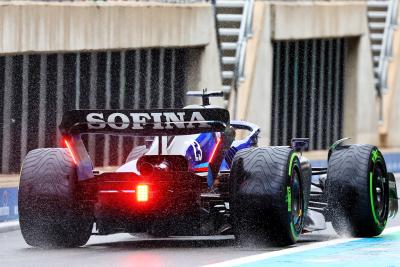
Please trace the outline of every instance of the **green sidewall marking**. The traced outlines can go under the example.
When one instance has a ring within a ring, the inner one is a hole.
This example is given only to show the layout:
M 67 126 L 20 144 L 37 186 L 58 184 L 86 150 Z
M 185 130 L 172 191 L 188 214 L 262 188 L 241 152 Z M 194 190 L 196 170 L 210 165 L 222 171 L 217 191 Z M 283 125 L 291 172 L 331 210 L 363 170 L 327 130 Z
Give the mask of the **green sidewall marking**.
M 373 174 L 374 173 L 370 172 L 370 195 L 371 209 L 374 220 L 377 225 L 379 225 L 379 220 L 377 218 L 375 211 L 374 203 L 373 192 Z
M 288 202 L 288 212 L 291 212 L 291 187 L 289 186 L 287 186 L 286 199 L 287 204 Z M 288 174 L 290 178 L 292 175 L 293 164 L 295 157 L 296 159 L 296 154 L 294 153 L 292 153 L 289 164 L 289 167 Z
M 294 152 L 291 156 L 289 166 L 289 173 L 288 173 L 290 177 L 292 174 L 292 168 L 293 162 L 296 157 L 296 155 Z
M 287 185 L 286 200 L 288 204 L 288 212 L 290 212 L 291 213 L 292 209 L 291 210 L 292 202 L 291 187 Z M 297 156 L 296 153 L 292 153 L 291 157 L 290 158 L 288 174 L 290 178 L 292 175 L 293 167 L 293 163 Z M 299 234 L 295 229 L 293 222 L 290 222 L 290 230 L 295 241 L 296 240 L 297 240 L 299 236 Z M 291 214 L 290 215 L 289 213 L 289 219 L 291 216 Z
M 381 229 L 385 227 L 387 220 L 384 221 L 383 224 L 380 223 L 376 215 L 375 210 L 374 200 L 373 193 L 373 172 L 370 172 L 370 195 L 371 209 L 374 220 L 375 223 L 378 228 Z M 378 149 L 373 149 L 371 153 L 371 159 L 374 164 L 375 164 L 380 161 L 381 158 Z
M 376 162 L 379 157 L 379 153 L 377 149 L 374 149 L 371 154 L 372 157 L 371 158 L 374 163 L 376 163 Z
M 291 206 L 292 202 L 291 197 L 291 187 L 289 186 L 287 186 L 286 201 L 288 204 L 288 212 L 291 212 Z

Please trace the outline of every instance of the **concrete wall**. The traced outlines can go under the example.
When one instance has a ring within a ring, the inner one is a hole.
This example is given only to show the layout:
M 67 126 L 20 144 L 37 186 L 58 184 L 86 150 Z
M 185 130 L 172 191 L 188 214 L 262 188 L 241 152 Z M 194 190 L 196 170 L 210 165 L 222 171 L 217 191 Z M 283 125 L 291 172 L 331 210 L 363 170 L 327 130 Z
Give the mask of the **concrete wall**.
M 98 50 L 150 47 L 173 47 L 206 46 L 210 41 L 210 32 L 214 30 L 212 24 L 213 13 L 210 4 L 173 4 L 128 2 L 99 2 L 86 1 L 82 2 L 0 2 L 0 53 L 15 53 L 28 52 Z
M 254 25 L 255 33 L 249 44 L 246 62 L 246 81 L 241 85 L 238 103 L 239 118 L 252 121 L 260 125 L 263 133 L 260 142 L 264 145 L 269 144 L 269 137 L 271 130 L 271 117 L 272 59 L 272 53 L 271 40 L 288 40 L 318 38 L 330 38 L 353 37 L 348 50 L 348 58 L 345 71 L 346 79 L 344 117 L 344 135 L 352 136 L 352 142 L 371 143 L 378 144 L 378 118 L 376 110 L 372 63 L 368 33 L 366 10 L 366 3 L 357 1 L 337 2 L 277 2 L 257 1 L 254 13 Z M 255 59 L 250 56 L 253 54 L 257 55 Z
M 220 58 L 215 30 L 209 32 L 210 43 L 204 48 L 190 49 L 188 58 L 192 59 L 188 62 L 187 77 L 187 86 L 188 90 L 201 90 L 206 88 L 209 90 L 221 90 L 222 84 L 220 65 Z M 186 97 L 186 103 L 191 104 L 201 104 L 201 98 Z M 224 105 L 222 98 L 213 98 L 210 103 L 220 106 Z M 215 22 L 213 19 L 211 27 L 215 27 Z
M 346 68 L 344 103 L 344 117 L 343 136 L 352 138 L 352 143 L 367 143 L 379 145 L 378 120 L 378 110 L 376 100 L 376 90 L 374 86 L 373 69 L 370 49 L 370 43 L 368 33 L 356 38 L 352 38 L 348 40 Z M 365 21 L 365 31 L 368 31 L 367 25 Z
M 238 102 L 237 118 L 250 121 L 261 126 L 261 132 L 259 141 L 260 145 L 268 145 L 270 141 L 272 86 L 272 51 L 270 17 L 271 6 L 261 2 L 255 2 L 253 22 L 253 36 L 248 42 L 245 72 L 245 81 L 241 85 L 238 91 L 238 95 L 237 104 Z
M 400 147 L 400 68 L 397 68 L 397 70 L 396 77 L 397 75 L 396 87 L 395 91 L 393 93 L 393 98 L 391 98 L 391 112 L 388 117 L 388 119 L 390 126 L 385 142 L 386 147 Z M 397 59 L 397 64 L 399 64 L 400 66 L 400 60 Z
M 366 8 L 365 3 L 349 1 L 347 2 L 333 2 L 316 1 L 314 2 L 280 2 L 271 4 L 271 31 L 272 39 L 277 40 L 305 39 L 318 38 L 330 38 L 350 36 L 358 36 L 364 32 L 364 22 L 366 19 Z
M 383 137 L 383 141 L 385 146 L 390 147 L 400 147 L 400 29 L 398 28 L 395 32 L 394 36 L 393 45 L 393 56 L 392 60 L 389 65 L 389 69 L 388 82 L 389 88 L 388 92 L 384 96 L 384 116 L 384 122 L 386 126 L 387 124 Z M 398 25 L 400 25 L 400 11 L 399 13 Z M 399 7 L 400 10 L 400 4 Z

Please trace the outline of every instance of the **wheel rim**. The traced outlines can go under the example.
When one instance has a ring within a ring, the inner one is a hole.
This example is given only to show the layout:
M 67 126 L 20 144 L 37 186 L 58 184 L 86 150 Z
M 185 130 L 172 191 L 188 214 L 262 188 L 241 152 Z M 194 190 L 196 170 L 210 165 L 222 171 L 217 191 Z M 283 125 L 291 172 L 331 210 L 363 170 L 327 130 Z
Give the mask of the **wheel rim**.
M 294 228 L 297 233 L 300 233 L 302 227 L 303 213 L 303 197 L 301 187 L 300 178 L 298 172 L 294 169 L 293 174 L 291 181 L 291 216 L 290 220 L 293 224 Z
M 372 194 L 371 194 L 373 206 L 373 212 L 374 218 L 377 222 L 375 223 L 381 224 L 385 224 L 387 212 L 388 212 L 388 192 L 387 179 L 384 175 L 384 173 L 380 165 L 376 165 L 373 172 L 372 182 L 371 186 L 371 190 Z

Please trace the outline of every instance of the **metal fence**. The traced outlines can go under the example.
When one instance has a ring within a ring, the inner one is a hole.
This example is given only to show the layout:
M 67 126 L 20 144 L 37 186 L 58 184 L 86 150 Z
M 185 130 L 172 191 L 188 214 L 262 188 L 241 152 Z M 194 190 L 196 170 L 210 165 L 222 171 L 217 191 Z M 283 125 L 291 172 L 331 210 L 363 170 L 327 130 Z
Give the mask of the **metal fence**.
M 4 56 L 0 57 L 0 102 L 2 106 L 0 113 L 0 143 L 1 173 L 18 172 L 23 159 L 28 151 L 40 147 L 52 147 L 58 145 L 59 135 L 57 128 L 64 112 L 71 109 L 96 108 L 100 109 L 174 107 L 182 107 L 184 104 L 186 49 L 166 49 L 162 48 L 108 52 L 75 53 L 59 54 L 41 54 Z M 85 138 L 91 156 L 96 165 L 113 165 L 120 164 L 128 154 L 133 145 L 132 140 L 120 137 L 91 137 Z
M 328 39 L 324 40 L 280 41 L 273 43 L 274 62 L 272 106 L 271 141 L 272 145 L 288 145 L 292 137 L 310 137 L 310 149 L 325 149 L 342 135 L 343 105 L 343 100 L 345 73 L 344 68 L 346 44 L 346 39 Z

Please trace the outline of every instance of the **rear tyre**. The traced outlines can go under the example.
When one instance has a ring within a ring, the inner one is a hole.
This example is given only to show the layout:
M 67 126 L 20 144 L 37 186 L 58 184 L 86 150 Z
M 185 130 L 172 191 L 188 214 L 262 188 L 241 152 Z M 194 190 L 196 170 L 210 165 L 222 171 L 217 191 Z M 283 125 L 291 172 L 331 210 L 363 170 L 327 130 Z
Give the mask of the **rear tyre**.
M 381 153 L 375 146 L 369 145 L 352 145 L 340 147 L 333 151 L 329 159 L 328 168 L 327 186 L 328 208 L 328 218 L 330 219 L 335 230 L 340 235 L 348 235 L 358 237 L 372 237 L 380 234 L 385 228 L 389 211 L 389 182 L 384 159 Z
M 304 185 L 301 170 L 300 160 L 297 155 L 291 148 L 285 147 L 268 147 L 266 148 L 252 148 L 240 150 L 235 156 L 232 166 L 231 173 L 231 206 L 235 236 L 240 244 L 248 244 L 259 243 L 263 245 L 271 244 L 284 246 L 294 244 L 298 239 L 303 227 L 307 204 L 303 189 Z
M 47 148 L 43 149 L 37 149 L 29 152 L 24 160 L 21 172 L 18 201 L 19 207 L 19 218 L 21 231 L 26 243 L 32 246 L 49 248 L 54 247 L 77 247 L 86 244 L 91 234 L 93 222 L 93 217 L 89 207 L 76 199 L 75 193 L 76 181 L 75 167 L 67 150 L 59 148 Z

